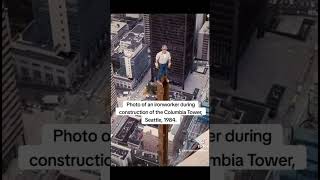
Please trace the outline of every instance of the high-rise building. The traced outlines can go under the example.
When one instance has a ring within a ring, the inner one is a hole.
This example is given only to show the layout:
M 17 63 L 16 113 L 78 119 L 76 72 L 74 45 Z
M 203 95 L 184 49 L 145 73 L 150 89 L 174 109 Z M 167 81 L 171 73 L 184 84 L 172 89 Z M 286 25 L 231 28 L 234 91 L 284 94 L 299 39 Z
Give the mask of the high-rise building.
M 121 20 L 125 19 L 126 15 L 124 14 L 120 14 L 116 13 L 118 14 L 111 14 L 111 19 L 114 20 Z
M 111 21 L 111 53 L 112 55 L 114 50 L 119 44 L 120 40 L 123 36 L 123 35 L 129 31 L 129 28 L 127 23 L 118 21 Z
M 144 27 L 144 31 L 145 37 L 144 36 L 145 42 L 145 43 L 149 45 L 150 43 L 150 25 L 149 16 L 151 15 L 147 14 L 143 14 Z
M 2 168 L 3 172 L 5 171 L 10 162 L 13 158 L 17 157 L 17 146 L 24 143 L 23 132 L 23 123 L 21 117 L 21 106 L 17 91 L 15 75 L 14 61 L 12 57 L 10 46 L 11 46 L 11 38 L 9 22 L 8 17 L 7 10 L 4 6 L 4 3 L 2 3 L 2 64 Z
M 211 21 L 214 28 L 210 28 L 210 34 L 212 34 L 213 43 L 211 56 L 213 60 L 213 75 L 215 78 L 219 78 L 230 81 L 230 84 L 233 89 L 237 89 L 238 67 L 238 62 L 240 57 L 244 52 L 249 43 L 252 36 L 256 29 L 258 24 L 262 24 L 265 11 L 267 7 L 267 0 L 260 1 L 240 0 L 215 0 L 210 5 L 210 10 L 212 14 Z
M 196 14 L 195 32 L 194 43 L 194 51 L 195 55 L 197 54 L 198 42 L 198 34 L 203 25 L 205 21 L 205 14 Z
M 126 19 L 127 18 L 140 19 L 142 18 L 142 14 L 125 14 Z
M 192 67 L 194 54 L 193 50 L 194 44 L 195 20 L 195 14 L 150 14 L 149 18 L 150 24 L 150 45 L 152 64 L 152 78 L 155 79 L 156 71 L 154 63 L 155 61 L 156 54 L 160 51 L 163 44 L 166 44 L 171 55 L 172 59 L 172 66 L 169 72 L 169 78 L 173 84 L 180 85 L 184 90 L 184 82 L 188 75 Z
M 52 40 L 53 46 L 61 49 L 65 52 L 71 52 L 69 51 L 79 52 L 82 65 L 85 67 L 89 67 L 96 64 L 100 58 L 97 58 L 103 53 L 105 48 L 104 41 L 106 34 L 105 18 L 100 17 L 107 17 L 108 3 L 104 0 L 89 1 L 71 0 L 33 0 L 33 10 L 35 19 L 40 24 L 38 32 L 39 31 L 49 32 L 45 34 L 50 38 L 47 40 Z
M 34 41 L 42 43 L 45 42 L 52 42 L 51 29 L 50 21 L 49 6 L 49 1 L 47 0 L 32 0 L 33 17 L 35 22 L 35 26 L 34 31 L 36 31 L 37 36 L 34 37 L 33 40 Z
M 134 89 L 148 71 L 150 67 L 150 60 L 147 45 L 142 42 L 144 35 L 144 29 L 142 24 L 138 24 L 128 33 L 120 40 L 119 47 L 115 48 L 114 52 L 112 56 L 112 62 L 115 73 L 114 76 L 115 82 L 117 87 L 121 88 L 130 89 Z
M 209 60 L 209 48 L 210 44 L 209 42 L 210 38 L 209 33 L 209 21 L 206 21 L 203 25 L 201 29 L 200 29 L 198 34 L 197 53 L 197 58 L 202 59 Z
M 117 106 L 117 97 L 116 92 L 114 79 L 113 74 L 113 68 L 111 65 L 111 115 L 115 110 L 115 109 Z
M 132 161 L 131 153 L 131 149 L 130 149 L 127 147 L 111 142 L 111 162 L 116 166 L 128 166 Z
M 196 19 L 195 32 L 198 33 L 202 27 L 205 22 L 205 18 L 206 14 L 196 14 Z

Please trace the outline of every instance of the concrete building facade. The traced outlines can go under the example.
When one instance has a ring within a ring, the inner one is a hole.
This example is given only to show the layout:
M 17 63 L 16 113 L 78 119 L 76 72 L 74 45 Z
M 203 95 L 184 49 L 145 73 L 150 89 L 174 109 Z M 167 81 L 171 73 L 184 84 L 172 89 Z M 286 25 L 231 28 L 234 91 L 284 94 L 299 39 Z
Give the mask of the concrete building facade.
M 116 92 L 115 83 L 113 75 L 113 68 L 111 65 L 111 115 L 114 112 L 117 106 L 117 96 Z
M 147 14 L 143 14 L 144 27 L 144 31 L 145 37 L 144 36 L 145 42 L 146 44 L 150 45 L 150 18 L 149 16 L 151 15 Z
M 144 35 L 144 30 L 143 25 L 139 24 L 134 28 L 121 39 L 119 45 L 115 50 L 113 57 L 113 66 L 118 68 L 114 68 L 115 73 L 114 74 L 114 78 L 116 87 L 127 89 L 134 89 L 144 76 L 147 72 L 150 66 L 150 57 L 149 57 L 147 45 L 142 42 Z
M 210 52 L 209 48 L 210 44 L 209 25 L 209 21 L 206 21 L 203 25 L 201 29 L 199 30 L 198 34 L 197 51 L 197 55 L 196 57 L 200 59 L 209 60 L 209 56 Z
M 111 142 L 111 159 L 112 163 L 116 164 L 118 166 L 127 166 L 132 162 L 131 153 L 131 149 L 128 148 L 124 146 L 117 144 Z
M 114 50 L 119 44 L 120 40 L 123 36 L 125 33 L 129 31 L 129 27 L 128 27 L 127 23 L 118 21 L 112 21 L 111 24 L 111 52 L 112 54 Z
M 17 75 L 17 79 L 19 83 L 33 85 L 42 85 L 52 87 L 56 87 L 66 89 L 72 88 L 73 84 L 77 79 L 77 74 L 80 70 L 79 54 L 72 52 L 66 53 L 59 50 L 55 51 L 48 49 L 44 49 L 40 47 L 36 44 L 32 44 L 32 42 L 25 41 L 22 39 L 18 39 L 13 45 L 13 49 L 12 49 L 15 60 L 15 63 Z

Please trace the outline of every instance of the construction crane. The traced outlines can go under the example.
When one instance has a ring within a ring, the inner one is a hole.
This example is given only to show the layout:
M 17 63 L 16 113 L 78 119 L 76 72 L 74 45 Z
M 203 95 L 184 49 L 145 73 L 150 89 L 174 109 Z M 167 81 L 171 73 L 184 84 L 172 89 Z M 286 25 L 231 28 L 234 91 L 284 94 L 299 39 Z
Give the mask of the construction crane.
M 161 124 L 160 126 L 159 124 L 158 133 L 159 140 L 158 147 L 158 154 L 159 158 L 160 166 L 167 166 L 168 164 L 168 125 L 166 124 Z M 162 85 L 158 83 L 157 84 L 157 100 L 162 101 L 169 100 L 169 84 L 167 80 L 167 76 L 165 76 L 161 79 Z

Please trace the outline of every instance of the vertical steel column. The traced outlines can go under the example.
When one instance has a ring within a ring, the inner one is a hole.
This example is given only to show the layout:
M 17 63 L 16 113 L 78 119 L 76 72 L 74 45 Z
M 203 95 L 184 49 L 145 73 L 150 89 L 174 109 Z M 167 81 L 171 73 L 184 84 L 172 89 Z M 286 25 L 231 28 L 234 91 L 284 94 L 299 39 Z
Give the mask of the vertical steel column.
M 160 166 L 167 166 L 168 164 L 168 125 L 164 124 L 160 124 L 162 125 L 159 125 L 158 133 L 159 141 L 158 146 L 159 150 L 158 151 Z M 169 83 L 167 83 L 167 77 L 163 77 L 161 80 L 161 81 L 163 85 L 157 84 L 157 100 L 162 101 L 169 100 Z

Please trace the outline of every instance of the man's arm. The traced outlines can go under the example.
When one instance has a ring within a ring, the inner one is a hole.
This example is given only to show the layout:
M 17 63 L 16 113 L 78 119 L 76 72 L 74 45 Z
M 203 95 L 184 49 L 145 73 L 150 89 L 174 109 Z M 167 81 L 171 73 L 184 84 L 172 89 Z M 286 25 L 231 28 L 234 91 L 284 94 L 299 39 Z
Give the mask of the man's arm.
M 155 66 L 158 70 L 159 64 L 158 66 L 159 62 L 160 56 L 158 52 L 156 56 Z
M 169 55 L 168 53 L 169 56 L 168 61 L 168 68 L 172 67 L 171 66 L 171 55 L 168 51 Z

